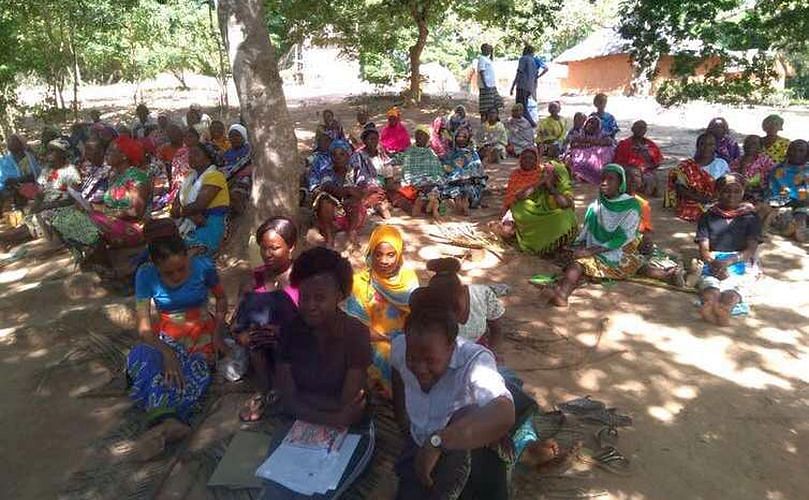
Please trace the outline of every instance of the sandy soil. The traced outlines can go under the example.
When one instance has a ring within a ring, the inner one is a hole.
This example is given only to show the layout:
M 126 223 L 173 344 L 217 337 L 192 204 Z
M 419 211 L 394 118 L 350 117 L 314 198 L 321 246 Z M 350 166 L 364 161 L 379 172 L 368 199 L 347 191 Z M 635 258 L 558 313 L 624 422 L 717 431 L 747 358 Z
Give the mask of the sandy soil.
M 515 369 L 545 409 L 572 397 L 589 394 L 633 416 L 634 426 L 621 433 L 618 447 L 632 460 L 633 474 L 624 478 L 596 472 L 588 485 L 608 491 L 608 498 L 721 498 L 758 499 L 805 498 L 809 481 L 804 474 L 809 453 L 809 263 L 805 248 L 773 236 L 761 249 L 765 274 L 751 315 L 721 329 L 699 321 L 692 295 L 631 283 L 592 284 L 575 292 L 567 310 L 537 307 L 537 292 L 526 280 L 534 274 L 557 271 L 553 264 L 508 250 L 501 261 L 491 254 L 476 254 L 463 265 L 466 281 L 509 284 L 512 293 L 505 298 L 511 330 L 502 354 L 507 365 Z M 44 370 L 66 354 L 74 341 L 87 333 L 132 327 L 130 300 L 104 291 L 93 277 L 73 270 L 66 252 L 37 257 L 48 248 L 40 242 L 29 245 L 26 257 L 0 269 L 0 399 L 0 440 L 6 453 L 0 476 L 0 493 L 5 498 L 35 499 L 55 497 L 66 475 L 80 463 L 85 445 L 105 432 L 128 404 L 124 398 L 84 398 L 81 394 L 108 381 L 110 374 L 95 362 L 75 368 Z M 699 104 L 675 111 L 661 111 L 652 102 L 619 98 L 610 105 L 625 132 L 632 118 L 647 118 L 651 136 L 662 145 L 670 164 L 691 151 L 696 130 L 717 114 L 724 114 L 738 133 L 753 133 L 768 109 L 723 109 Z M 435 241 L 431 225 L 399 214 L 392 222 L 407 229 L 409 262 L 420 271 L 426 258 L 463 252 Z M 688 258 L 696 254 L 692 226 L 677 220 L 655 200 L 653 204 L 657 243 Z M 311 139 L 318 111 L 329 105 L 348 128 L 354 111 L 343 101 L 322 97 L 289 102 L 302 147 Z M 238 395 L 231 395 L 196 435 L 192 449 L 235 429 Z M 181 465 L 166 482 L 161 498 L 205 498 L 205 491 Z M 515 485 L 516 498 L 538 498 L 543 486 L 531 472 L 522 471 Z M 787 136 L 808 129 L 809 113 L 799 110 L 787 112 Z M 170 94 L 155 107 L 175 112 L 199 97 Z M 404 113 L 408 124 L 427 123 L 438 109 L 432 106 Z M 496 193 L 515 164 L 508 162 L 490 168 Z M 492 208 L 475 212 L 472 219 L 485 224 L 500 209 L 496 195 L 488 200 Z M 563 114 L 589 109 L 588 98 L 566 98 Z M 116 117 L 124 116 L 124 102 L 90 102 Z M 577 210 L 581 212 L 594 194 L 592 187 L 577 187 Z M 531 338 L 558 338 L 554 349 L 540 349 Z M 224 271 L 230 291 L 239 277 L 235 271 Z M 375 103 L 371 109 L 379 123 L 385 104 Z

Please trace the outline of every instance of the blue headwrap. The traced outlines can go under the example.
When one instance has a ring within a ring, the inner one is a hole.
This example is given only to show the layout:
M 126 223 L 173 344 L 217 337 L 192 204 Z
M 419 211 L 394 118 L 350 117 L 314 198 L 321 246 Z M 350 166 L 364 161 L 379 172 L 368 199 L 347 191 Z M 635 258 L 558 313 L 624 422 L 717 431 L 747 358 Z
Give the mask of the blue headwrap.
M 340 139 L 336 139 L 331 142 L 329 149 L 330 153 L 337 149 L 342 149 L 348 152 L 351 152 L 351 147 L 347 141 Z

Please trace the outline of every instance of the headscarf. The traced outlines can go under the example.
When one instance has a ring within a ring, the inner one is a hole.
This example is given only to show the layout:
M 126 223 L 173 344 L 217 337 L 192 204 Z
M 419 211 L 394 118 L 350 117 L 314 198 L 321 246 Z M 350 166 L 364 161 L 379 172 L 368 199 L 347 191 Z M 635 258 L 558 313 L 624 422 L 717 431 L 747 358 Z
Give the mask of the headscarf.
M 55 149 L 64 152 L 62 153 L 67 153 L 71 147 L 70 143 L 66 140 L 61 138 L 57 138 L 48 142 L 47 147 L 51 149 Z
M 351 152 L 351 147 L 347 141 L 339 139 L 332 141 L 329 147 L 329 152 L 331 153 L 338 149 L 342 149 L 347 152 Z
M 755 207 L 750 203 L 744 202 L 734 209 L 727 210 L 720 207 L 719 203 L 715 203 L 709 210 L 714 214 L 726 219 L 730 219 L 755 212 Z M 744 189 L 746 181 L 742 174 L 731 172 L 720 177 L 716 182 L 716 194 L 720 193 L 726 186 L 738 184 Z
M 429 127 L 425 124 L 421 124 L 416 127 L 415 132 L 421 132 L 425 134 L 429 137 L 431 135 L 431 131 Z
M 120 152 L 129 160 L 132 165 L 137 166 L 141 165 L 144 161 L 145 153 L 143 146 L 140 142 L 127 136 L 120 136 L 115 141 L 115 143 Z
M 402 329 L 404 317 L 409 311 L 409 301 L 411 293 L 419 286 L 417 275 L 412 269 L 404 265 L 404 242 L 400 231 L 392 225 L 378 225 L 370 236 L 366 256 L 366 269 L 355 274 L 354 278 L 353 293 L 347 305 L 347 312 L 361 320 L 375 331 L 389 334 L 395 318 L 402 324 L 395 326 Z M 373 270 L 372 260 L 374 251 L 381 243 L 387 243 L 396 251 L 398 271 L 391 277 L 382 277 Z M 373 317 L 371 307 L 377 294 L 392 306 L 400 313 L 397 317 L 393 309 L 380 317 Z
M 621 183 L 619 187 L 619 195 L 626 193 L 627 189 L 626 173 L 623 167 L 615 163 L 611 163 L 604 166 L 602 170 L 602 176 L 604 173 L 611 172 L 617 174 L 621 180 Z
M 400 110 L 397 106 L 393 106 L 387 111 L 386 116 L 389 117 L 395 117 L 399 118 L 401 114 Z
M 230 126 L 228 130 L 228 134 L 235 131 L 241 135 L 245 144 L 249 144 L 249 139 L 246 127 L 240 124 L 236 123 Z
M 595 244 L 611 250 L 616 250 L 620 249 L 636 237 L 641 215 L 641 207 L 636 197 L 626 194 L 626 177 L 624 169 L 618 164 L 609 164 L 604 167 L 603 172 L 612 172 L 618 174 L 621 179 L 621 184 L 618 196 L 609 199 L 602 193 L 587 209 L 584 219 L 584 224 L 582 236 L 588 246 Z M 599 255 L 609 260 L 609 256 L 605 254 Z
M 773 114 L 769 115 L 763 120 L 762 125 L 763 125 L 769 122 L 774 122 L 780 128 L 778 129 L 783 129 L 784 121 L 784 120 L 780 115 L 776 114 Z
M 432 123 L 430 145 L 433 150 L 440 158 L 445 156 L 447 153 L 450 145 L 448 140 L 443 136 L 442 131 L 446 130 L 446 117 L 440 116 L 434 119 Z
M 582 127 L 582 134 L 587 135 L 594 135 L 599 136 L 603 135 L 602 121 L 598 116 L 592 115 L 586 119 L 584 124 Z M 595 133 L 591 134 L 587 131 L 588 129 L 588 124 L 592 121 L 597 122 L 598 126 Z
M 541 175 L 541 169 L 536 167 L 527 171 L 519 166 L 511 173 L 507 186 L 503 204 L 504 209 L 510 208 L 512 204 L 516 201 L 517 194 L 530 187 L 536 186 L 539 182 Z M 538 160 L 539 156 L 536 148 L 527 148 L 521 152 L 520 156 L 529 152 L 533 152 Z

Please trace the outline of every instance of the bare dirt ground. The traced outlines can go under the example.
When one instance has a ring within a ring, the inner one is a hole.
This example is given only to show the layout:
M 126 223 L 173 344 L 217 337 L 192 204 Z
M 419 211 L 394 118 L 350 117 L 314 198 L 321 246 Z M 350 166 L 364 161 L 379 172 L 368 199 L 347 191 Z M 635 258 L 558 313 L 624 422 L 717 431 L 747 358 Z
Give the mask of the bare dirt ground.
M 762 246 L 761 257 L 766 276 L 760 284 L 751 315 L 721 329 L 699 321 L 693 295 L 632 283 L 593 284 L 576 291 L 567 310 L 536 306 L 537 291 L 526 280 L 534 274 L 558 271 L 551 263 L 508 250 L 502 257 L 477 253 L 463 265 L 466 281 L 508 284 L 508 338 L 502 352 L 506 364 L 516 370 L 542 407 L 548 408 L 569 398 L 589 394 L 633 416 L 634 426 L 620 433 L 618 446 L 632 461 L 632 475 L 623 478 L 596 471 L 587 485 L 617 499 L 665 499 L 698 498 L 770 499 L 805 498 L 809 483 L 805 473 L 809 450 L 809 266 L 806 249 L 774 235 Z M 54 498 L 67 475 L 81 463 L 86 446 L 112 426 L 128 404 L 125 398 L 82 397 L 87 391 L 105 384 L 111 376 L 102 363 L 92 362 L 76 367 L 54 367 L 84 335 L 132 328 L 131 300 L 104 291 L 93 276 L 75 271 L 66 252 L 52 253 L 42 241 L 24 245 L 27 254 L 15 262 L 0 264 L 0 442 L 5 453 L 0 476 L 0 494 L 4 498 L 27 499 Z M 713 115 L 724 115 L 738 134 L 755 133 L 768 108 L 731 109 L 695 104 L 679 110 L 660 110 L 650 101 L 615 98 L 609 106 L 625 132 L 634 118 L 644 118 L 650 123 L 650 136 L 661 144 L 670 164 L 691 152 L 696 133 Z M 348 128 L 353 122 L 353 109 L 341 99 L 327 96 L 289 100 L 302 148 L 311 143 L 318 111 L 330 106 Z M 408 236 L 408 262 L 421 271 L 427 258 L 464 251 L 438 242 L 429 235 L 436 230 L 426 222 L 398 214 L 392 222 L 404 228 Z M 655 200 L 653 204 L 657 243 L 689 259 L 696 254 L 692 226 L 677 220 Z M 192 439 L 191 450 L 237 429 L 238 395 L 229 395 Z M 180 464 L 165 483 L 160 498 L 207 498 L 204 486 Z M 152 95 L 154 108 L 179 115 L 181 108 L 211 96 L 166 91 Z M 486 223 L 499 209 L 498 194 L 514 162 L 490 167 L 496 193 L 487 201 L 492 207 L 473 213 L 472 220 Z M 521 470 L 515 482 L 515 498 L 541 498 L 543 484 L 532 471 Z M 83 107 L 100 107 L 111 117 L 131 116 L 128 97 L 112 101 L 99 91 L 99 100 L 87 99 Z M 785 136 L 795 137 L 809 129 L 809 112 L 789 109 Z M 404 113 L 407 124 L 427 123 L 438 110 L 434 105 Z M 589 98 L 564 98 L 564 116 L 589 108 Z M 594 188 L 577 186 L 578 214 L 594 196 Z M 240 275 L 233 269 L 223 271 L 228 289 L 233 292 Z M 381 123 L 385 105 L 375 100 L 370 107 L 375 120 Z M 548 348 L 533 340 L 550 338 L 558 340 Z

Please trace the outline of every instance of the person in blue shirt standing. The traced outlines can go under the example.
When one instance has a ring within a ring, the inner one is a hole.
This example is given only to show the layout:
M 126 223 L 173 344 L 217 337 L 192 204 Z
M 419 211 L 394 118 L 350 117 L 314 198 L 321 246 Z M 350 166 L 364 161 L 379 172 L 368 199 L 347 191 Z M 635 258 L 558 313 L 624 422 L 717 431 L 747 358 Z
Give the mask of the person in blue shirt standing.
M 526 44 L 523 54 L 519 60 L 516 75 L 511 87 L 510 94 L 513 95 L 516 87 L 516 102 L 522 104 L 524 108 L 524 115 L 533 128 L 536 126 L 536 122 L 529 112 L 528 99 L 533 96 L 534 100 L 537 101 L 537 84 L 538 78 L 547 72 L 547 68 L 542 60 L 534 55 L 534 48 L 530 45 Z M 540 68 L 543 69 L 542 73 L 539 72 Z

